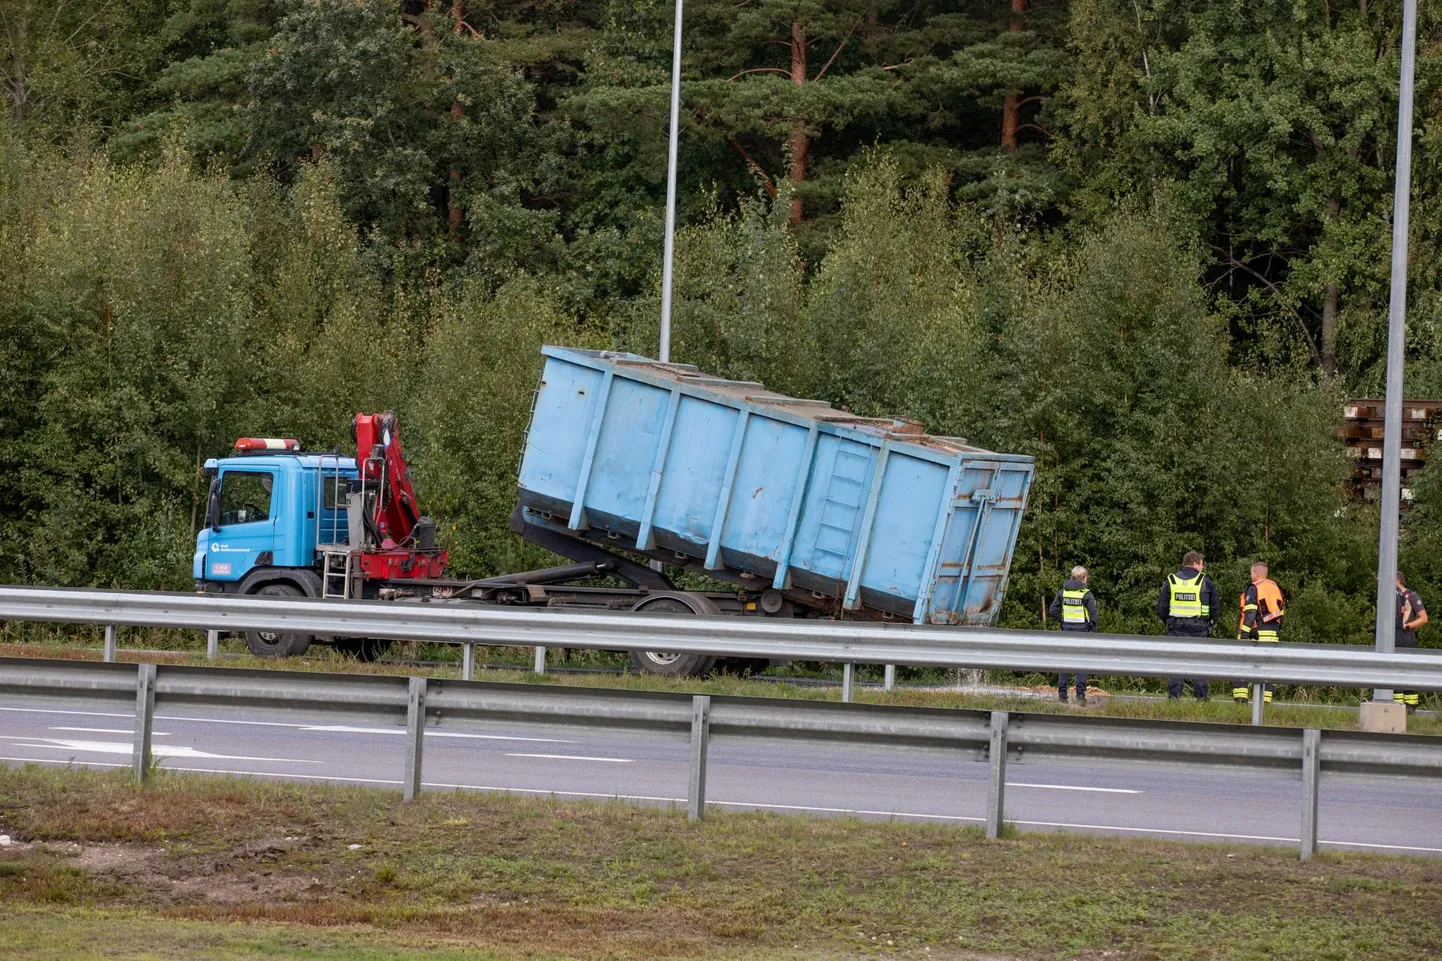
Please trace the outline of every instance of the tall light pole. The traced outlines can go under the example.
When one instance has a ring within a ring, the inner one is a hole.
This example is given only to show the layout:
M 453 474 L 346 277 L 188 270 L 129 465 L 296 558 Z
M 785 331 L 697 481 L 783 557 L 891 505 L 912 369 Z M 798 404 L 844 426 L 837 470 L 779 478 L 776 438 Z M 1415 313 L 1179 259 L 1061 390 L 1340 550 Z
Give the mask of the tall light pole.
M 676 0 L 674 15 L 673 52 L 667 180 L 661 311 L 658 358 L 662 363 L 670 363 L 670 353 L 676 193 L 676 173 L 678 153 L 683 0 Z M 654 571 L 661 571 L 665 568 L 660 561 L 653 559 L 648 564 Z
M 670 346 L 676 193 L 676 174 L 678 150 L 683 0 L 676 0 L 675 4 L 668 160 L 661 314 L 658 359 L 663 362 L 670 362 Z
M 1394 626 L 1397 615 L 1395 591 L 1398 551 L 1400 501 L 1400 455 L 1401 443 L 1410 196 L 1417 0 L 1404 0 L 1393 225 L 1384 432 L 1383 468 L 1375 639 L 1377 651 L 1390 654 L 1394 649 Z M 1377 688 L 1374 699 L 1391 702 L 1393 691 Z

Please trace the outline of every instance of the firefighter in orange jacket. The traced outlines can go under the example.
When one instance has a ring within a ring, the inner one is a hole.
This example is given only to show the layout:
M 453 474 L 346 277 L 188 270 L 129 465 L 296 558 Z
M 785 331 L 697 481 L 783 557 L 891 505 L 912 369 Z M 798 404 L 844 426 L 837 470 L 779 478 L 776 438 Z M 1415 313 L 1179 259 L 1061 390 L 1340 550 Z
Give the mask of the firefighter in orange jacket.
M 1277 643 L 1285 613 L 1283 596 L 1278 586 L 1268 576 L 1268 564 L 1259 560 L 1251 565 L 1251 581 L 1240 599 L 1241 615 L 1237 639 L 1266 643 Z M 1249 700 L 1250 689 L 1246 682 L 1237 681 L 1233 689 L 1234 702 L 1245 703 Z M 1263 703 L 1271 703 L 1273 696 L 1271 685 L 1264 685 Z

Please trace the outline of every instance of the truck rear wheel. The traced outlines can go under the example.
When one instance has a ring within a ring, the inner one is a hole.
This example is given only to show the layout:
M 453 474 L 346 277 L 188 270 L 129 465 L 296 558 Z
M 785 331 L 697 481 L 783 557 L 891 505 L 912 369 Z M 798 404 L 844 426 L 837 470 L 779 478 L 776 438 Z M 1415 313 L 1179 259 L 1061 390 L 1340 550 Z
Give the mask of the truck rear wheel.
M 631 668 L 639 672 L 676 677 L 704 677 L 710 674 L 716 665 L 717 658 L 707 655 L 653 651 L 633 651 L 628 655 Z M 635 612 L 698 615 L 720 615 L 720 610 L 715 603 L 703 595 L 688 593 L 676 593 L 649 597 L 640 601 L 631 609 Z
M 279 658 L 302 655 L 314 640 L 313 635 L 293 632 L 276 632 L 253 630 L 246 630 L 247 647 L 254 656 Z M 288 584 L 273 583 L 264 586 L 253 592 L 255 595 L 295 598 L 304 596 L 302 591 Z

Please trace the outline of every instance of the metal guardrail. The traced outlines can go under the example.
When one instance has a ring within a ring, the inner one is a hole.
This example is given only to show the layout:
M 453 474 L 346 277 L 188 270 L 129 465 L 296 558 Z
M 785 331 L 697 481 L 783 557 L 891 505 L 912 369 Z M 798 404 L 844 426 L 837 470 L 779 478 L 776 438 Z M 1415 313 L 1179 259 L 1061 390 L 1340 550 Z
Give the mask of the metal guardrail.
M 1317 847 L 1318 782 L 1322 774 L 1360 774 L 1442 779 L 1442 737 L 1037 714 L 1019 712 L 905 708 L 829 702 L 580 688 L 391 676 L 338 675 L 145 664 L 133 665 L 42 659 L 0 658 L 0 696 L 75 699 L 135 704 L 132 763 L 135 779 L 143 783 L 151 774 L 151 733 L 156 707 L 219 707 L 277 714 L 318 711 L 406 724 L 402 795 L 409 801 L 421 791 L 426 726 L 458 722 L 525 722 L 664 733 L 689 739 L 688 817 L 705 816 L 707 753 L 712 736 L 863 746 L 916 746 L 960 749 L 989 764 L 986 835 L 997 838 L 1004 822 L 1007 763 L 1025 759 L 1070 760 L 1103 759 L 1191 767 L 1240 768 L 1297 774 L 1301 779 L 1301 857 L 1310 859 Z
M 828 662 L 1164 677 L 1202 677 L 1360 688 L 1442 690 L 1442 655 L 1412 651 L 1383 654 L 1369 648 L 1338 645 L 1258 644 L 1202 639 L 883 624 L 871 622 L 729 616 L 715 617 L 514 608 L 458 602 L 368 602 L 197 594 L 0 587 L 0 619 L 201 629 L 211 632 L 212 649 L 217 631 L 266 630 L 460 644 L 466 646 L 466 664 L 471 664 L 474 645 L 663 651 Z M 107 648 L 113 648 L 113 632 L 107 631 Z

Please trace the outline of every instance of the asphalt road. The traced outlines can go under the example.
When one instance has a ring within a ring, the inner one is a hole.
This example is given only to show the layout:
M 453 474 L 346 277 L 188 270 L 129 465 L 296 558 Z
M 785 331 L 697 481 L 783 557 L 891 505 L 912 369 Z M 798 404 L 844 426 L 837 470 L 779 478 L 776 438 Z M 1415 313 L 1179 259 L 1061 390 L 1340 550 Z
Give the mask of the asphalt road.
M 1278 775 L 1187 770 L 1119 762 L 1070 764 L 1011 762 L 1008 767 L 1006 819 L 1024 830 L 1056 830 L 1197 840 L 1297 844 L 1300 824 L 1300 780 Z M 869 749 L 717 737 L 712 740 L 708 769 L 708 803 L 718 807 L 882 819 L 982 824 L 986 797 L 986 765 L 970 752 L 921 749 Z M 689 748 L 683 737 L 511 723 L 451 724 L 427 728 L 423 769 L 425 789 L 498 791 L 684 806 Z M 400 785 L 405 727 L 389 721 L 286 714 L 282 721 L 224 710 L 160 708 L 155 719 L 154 752 L 166 769 L 375 785 Z M 1428 856 L 1442 855 L 1442 791 L 1434 784 L 1400 779 L 1326 776 L 1321 785 L 1320 830 L 1322 846 Z M 118 704 L 13 698 L 0 705 L 0 763 L 129 767 L 134 716 Z

